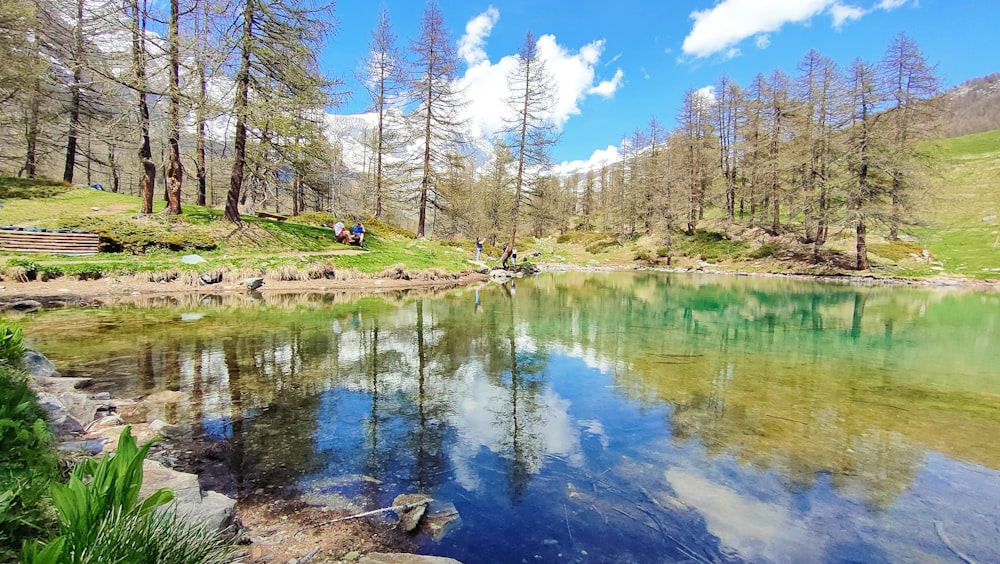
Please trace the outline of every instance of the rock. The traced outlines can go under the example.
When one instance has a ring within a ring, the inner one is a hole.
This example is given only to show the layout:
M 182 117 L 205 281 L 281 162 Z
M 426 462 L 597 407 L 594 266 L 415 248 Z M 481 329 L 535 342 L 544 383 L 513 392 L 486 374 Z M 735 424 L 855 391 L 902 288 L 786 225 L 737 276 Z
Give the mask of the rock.
M 216 271 L 214 272 L 207 272 L 200 275 L 200 279 L 204 284 L 209 285 L 216 284 L 221 282 L 223 278 L 223 273 L 220 271 Z
M 38 310 L 42 307 L 41 303 L 35 300 L 19 300 L 6 305 L 5 309 L 26 313 L 32 313 Z
M 77 421 L 89 423 L 94 420 L 97 412 L 98 402 L 91 400 L 87 394 L 76 392 L 59 392 L 57 396 L 67 410 Z
M 105 439 L 86 439 L 88 440 L 66 442 L 56 445 L 56 450 L 63 452 L 83 452 L 93 456 L 101 454 L 104 450 L 106 443 Z
M 499 281 L 505 281 L 513 276 L 511 272 L 503 269 L 494 269 L 489 272 L 489 275 L 492 280 Z
M 202 492 L 197 475 L 179 472 L 166 468 L 157 462 L 148 459 L 143 462 L 144 474 L 140 497 L 145 498 L 161 488 L 167 488 L 174 492 L 174 498 L 170 505 L 176 508 L 178 514 L 192 522 L 201 521 L 214 530 L 222 530 L 232 524 L 236 501 L 217 492 Z
M 25 351 L 23 358 L 23 362 L 27 373 L 31 376 L 37 378 L 46 378 L 53 377 L 55 373 L 55 367 L 44 355 L 36 351 L 30 349 Z
M 126 423 L 120 416 L 116 414 L 98 418 L 87 425 L 86 430 L 88 432 L 94 432 L 104 430 L 104 429 L 115 428 L 126 425 Z
M 424 494 L 401 494 L 393 500 L 393 506 L 413 506 L 409 509 L 396 511 L 400 524 L 404 531 L 408 532 L 412 531 L 417 527 L 427 508 L 427 504 L 431 501 L 430 497 Z
M 461 526 L 461 517 L 455 505 L 451 503 L 442 503 L 432 502 L 427 513 L 424 518 L 421 530 L 430 535 L 435 541 L 439 541 L 451 531 Z
M 37 396 L 39 404 L 48 414 L 48 421 L 49 427 L 57 437 L 62 436 L 79 433 L 83 431 L 83 427 L 82 423 L 71 415 L 57 395 L 47 392 L 38 392 Z
M 200 263 L 207 262 L 204 258 L 199 255 L 195 254 L 189 254 L 181 257 L 181 262 L 185 264 L 192 265 Z
M 252 278 L 247 278 L 241 281 L 241 285 L 243 285 L 248 291 L 252 291 L 256 290 L 261 287 L 264 283 L 264 279 L 261 277 L 250 277 Z
M 369 553 L 358 560 L 359 564 L 462 564 L 457 560 L 445 557 L 431 556 L 400 553 Z

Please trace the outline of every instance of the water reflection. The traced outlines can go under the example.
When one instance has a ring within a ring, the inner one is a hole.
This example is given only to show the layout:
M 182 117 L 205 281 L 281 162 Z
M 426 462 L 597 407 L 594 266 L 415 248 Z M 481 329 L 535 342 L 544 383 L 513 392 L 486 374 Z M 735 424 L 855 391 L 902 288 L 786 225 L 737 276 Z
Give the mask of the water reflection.
M 187 398 L 171 407 L 174 420 L 196 422 L 199 432 L 219 444 L 220 482 L 240 496 L 262 491 L 326 501 L 340 496 L 364 507 L 384 506 L 399 493 L 421 491 L 454 503 L 464 518 L 462 530 L 425 546 L 425 551 L 473 561 L 517 561 L 537 557 L 581 561 L 824 561 L 935 560 L 952 554 L 938 531 L 948 530 L 964 552 L 985 561 L 1000 559 L 991 541 L 994 520 L 1000 501 L 996 478 L 1000 455 L 991 442 L 1000 430 L 999 295 L 813 284 L 782 280 L 618 273 L 593 275 L 565 274 L 450 291 L 440 296 L 395 294 L 355 299 L 327 295 L 271 296 L 252 301 L 225 296 L 188 296 L 90 311 L 51 311 L 26 319 L 26 332 L 66 375 L 100 375 L 102 386 L 126 396 L 181 390 Z

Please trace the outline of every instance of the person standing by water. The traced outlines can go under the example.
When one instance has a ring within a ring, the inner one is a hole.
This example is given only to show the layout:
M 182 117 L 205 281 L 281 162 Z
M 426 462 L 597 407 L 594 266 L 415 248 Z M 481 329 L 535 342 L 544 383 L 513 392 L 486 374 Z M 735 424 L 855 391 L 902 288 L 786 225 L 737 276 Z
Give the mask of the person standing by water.
M 476 242 L 476 257 L 475 259 L 478 263 L 481 259 L 481 256 L 483 248 L 483 242 L 481 238 L 477 237 Z
M 517 255 L 517 251 L 516 247 L 513 247 L 511 255 L 513 263 L 513 266 L 516 267 Z

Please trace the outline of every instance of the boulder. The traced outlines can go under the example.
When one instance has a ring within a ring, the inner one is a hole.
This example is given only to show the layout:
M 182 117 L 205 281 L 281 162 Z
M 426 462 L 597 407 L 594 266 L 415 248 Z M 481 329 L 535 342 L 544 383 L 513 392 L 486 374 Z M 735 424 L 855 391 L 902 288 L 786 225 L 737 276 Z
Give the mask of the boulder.
M 421 530 L 431 536 L 434 541 L 439 541 L 451 531 L 461 526 L 461 518 L 457 509 L 453 503 L 444 503 L 432 502 L 427 513 L 424 517 Z
M 490 278 L 495 281 L 505 281 L 513 277 L 513 273 L 507 270 L 501 269 L 494 269 L 489 272 Z
M 71 415 L 69 411 L 57 395 L 47 392 L 39 392 L 37 395 L 39 405 L 46 411 L 50 430 L 58 437 L 75 434 L 82 432 L 84 427 L 82 423 Z
M 261 287 L 264 283 L 264 278 L 260 277 L 251 277 L 251 278 L 242 279 L 241 283 L 248 291 L 252 291 L 256 290 Z
M 54 365 L 41 353 L 30 349 L 25 351 L 23 358 L 24 367 L 28 375 L 37 378 L 48 378 L 54 376 L 56 371 Z
M 161 488 L 167 488 L 174 492 L 174 498 L 168 506 L 176 508 L 177 513 L 192 522 L 203 522 L 213 530 L 222 530 L 232 525 L 236 501 L 222 494 L 215 492 L 202 492 L 197 475 L 175 471 L 167 468 L 155 461 L 147 459 L 143 463 L 143 482 L 139 497 L 145 498 Z
M 13 302 L 6 305 L 5 309 L 25 313 L 32 313 L 38 310 L 42 307 L 41 303 L 35 300 L 20 300 Z
M 393 500 L 393 506 L 408 506 L 408 508 L 395 511 L 399 519 L 400 526 L 407 532 L 413 531 L 418 525 L 420 521 L 427 509 L 427 505 L 432 499 L 428 496 L 424 494 L 401 494 Z

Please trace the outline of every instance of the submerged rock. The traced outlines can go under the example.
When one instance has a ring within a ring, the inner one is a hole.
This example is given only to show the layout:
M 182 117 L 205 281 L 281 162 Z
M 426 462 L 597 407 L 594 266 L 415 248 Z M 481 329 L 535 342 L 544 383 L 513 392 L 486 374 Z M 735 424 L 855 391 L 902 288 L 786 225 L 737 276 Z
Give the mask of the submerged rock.
M 401 553 L 369 553 L 358 560 L 359 564 L 461 564 L 461 562 L 452 558 Z
M 432 502 L 427 513 L 424 518 L 421 530 L 431 536 L 434 541 L 439 541 L 443 538 L 450 532 L 461 526 L 461 517 L 457 509 L 454 504 L 449 502 L 445 503 Z
M 404 531 L 408 532 L 412 531 L 416 528 L 427 509 L 427 505 L 432 499 L 428 496 L 424 494 L 402 494 L 393 499 L 393 506 L 408 506 L 408 509 L 396 510 L 400 525 Z

